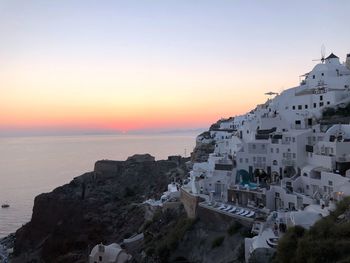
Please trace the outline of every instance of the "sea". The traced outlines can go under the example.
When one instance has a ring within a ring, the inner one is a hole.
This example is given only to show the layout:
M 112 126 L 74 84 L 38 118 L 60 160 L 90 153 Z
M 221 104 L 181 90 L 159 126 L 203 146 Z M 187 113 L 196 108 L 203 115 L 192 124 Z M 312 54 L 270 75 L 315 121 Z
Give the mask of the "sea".
M 75 177 L 93 170 L 95 161 L 104 159 L 115 160 L 126 160 L 128 156 L 138 153 L 149 153 L 157 159 L 165 159 L 170 155 L 176 155 L 189 156 L 195 145 L 195 138 L 198 133 L 189 132 L 184 133 L 149 134 L 139 135 L 120 134 L 116 135 L 47 136 L 15 137 L 0 137 L 0 204 L 8 203 L 10 208 L 0 208 L 0 238 L 14 232 L 31 219 L 34 197 L 42 193 L 49 192 L 57 187 L 70 182 Z

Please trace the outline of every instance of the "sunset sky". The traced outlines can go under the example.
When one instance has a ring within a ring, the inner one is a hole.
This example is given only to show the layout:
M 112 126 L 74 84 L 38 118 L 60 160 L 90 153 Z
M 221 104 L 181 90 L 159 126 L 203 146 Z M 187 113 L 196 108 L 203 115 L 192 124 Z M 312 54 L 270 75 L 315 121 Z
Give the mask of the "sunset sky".
M 311 70 L 320 54 L 322 43 L 326 48 L 326 53 L 335 52 L 343 61 L 350 50 L 350 1 L 331 0 L 305 1 L 242 1 L 138 0 L 111 1 L 67 0 L 20 1 L 14 0 L 0 0 L 0 132 L 71 130 L 119 130 L 123 131 L 151 129 L 189 129 L 207 126 L 218 119 L 243 113 L 266 100 L 265 92 L 272 91 L 278 92 L 298 84 L 299 76 Z

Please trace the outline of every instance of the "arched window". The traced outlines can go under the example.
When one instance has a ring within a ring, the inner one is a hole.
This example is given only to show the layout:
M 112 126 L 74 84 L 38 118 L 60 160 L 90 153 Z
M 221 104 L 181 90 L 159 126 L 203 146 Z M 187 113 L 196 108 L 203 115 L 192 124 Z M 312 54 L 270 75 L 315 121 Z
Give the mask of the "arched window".
M 278 164 L 277 160 L 273 160 L 273 165 L 278 165 Z

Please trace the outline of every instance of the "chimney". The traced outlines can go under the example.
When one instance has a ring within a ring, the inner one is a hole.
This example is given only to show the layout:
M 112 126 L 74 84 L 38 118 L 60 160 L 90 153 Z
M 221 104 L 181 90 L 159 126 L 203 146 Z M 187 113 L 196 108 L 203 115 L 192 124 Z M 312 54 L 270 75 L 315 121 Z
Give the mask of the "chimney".
M 348 55 L 347 53 L 346 62 L 346 66 L 350 71 L 350 52 Z

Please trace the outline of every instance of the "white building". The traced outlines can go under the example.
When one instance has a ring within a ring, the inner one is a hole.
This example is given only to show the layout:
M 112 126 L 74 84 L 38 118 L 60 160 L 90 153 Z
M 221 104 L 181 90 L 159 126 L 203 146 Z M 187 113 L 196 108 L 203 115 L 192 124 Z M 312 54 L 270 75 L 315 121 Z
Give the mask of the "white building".
M 125 250 L 121 248 L 119 244 L 113 243 L 111 244 L 106 246 L 101 243 L 101 244 L 95 246 L 92 250 L 89 256 L 89 263 L 125 263 L 129 261 L 131 259 L 131 255 L 127 254 Z

